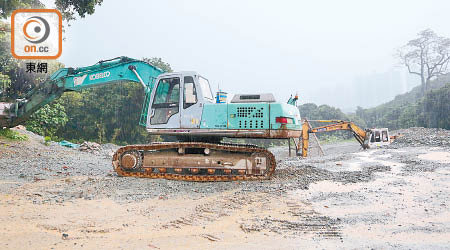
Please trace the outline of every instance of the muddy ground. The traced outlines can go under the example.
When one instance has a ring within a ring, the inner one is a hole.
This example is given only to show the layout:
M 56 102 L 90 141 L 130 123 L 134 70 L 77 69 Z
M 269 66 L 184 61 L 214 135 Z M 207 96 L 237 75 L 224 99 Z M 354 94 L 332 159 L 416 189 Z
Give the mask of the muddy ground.
M 83 152 L 53 144 L 45 145 L 41 137 L 22 130 L 30 139 L 25 142 L 11 142 L 0 138 L 0 249 L 172 249 L 183 248 L 206 249 L 260 249 L 351 248 L 450 249 L 450 132 L 424 129 L 403 130 L 404 138 L 389 147 L 362 151 L 357 143 L 324 144 L 325 156 L 313 156 L 307 159 L 288 157 L 286 147 L 271 148 L 277 158 L 278 166 L 275 174 L 270 181 L 243 182 L 200 183 L 116 177 L 111 168 L 111 153 L 118 147 L 104 144 L 101 151 Z M 419 135 L 431 142 L 419 143 L 413 138 Z

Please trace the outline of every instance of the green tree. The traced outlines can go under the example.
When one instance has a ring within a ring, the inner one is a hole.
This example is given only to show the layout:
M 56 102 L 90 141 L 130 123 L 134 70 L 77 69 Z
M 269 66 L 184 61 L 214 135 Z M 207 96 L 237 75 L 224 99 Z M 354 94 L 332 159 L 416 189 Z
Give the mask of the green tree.
M 19 9 L 41 8 L 42 8 L 46 7 L 38 0 L 7 0 L 5 1 L 0 1 L 0 12 L 1 18 L 6 19 L 11 15 L 14 10 Z
M 318 106 L 312 103 L 306 103 L 298 107 L 300 111 L 302 118 L 306 118 L 309 120 L 339 120 L 352 121 L 364 128 L 366 123 L 360 117 L 352 116 L 348 115 L 344 113 L 339 109 L 328 105 L 322 105 Z M 346 131 L 333 131 L 328 133 L 318 133 L 317 135 L 320 139 L 325 140 L 338 138 L 341 139 L 348 139 L 352 138 L 352 134 Z M 311 125 L 314 127 L 323 126 L 330 123 L 322 123 L 311 121 Z
M 161 69 L 166 72 L 171 72 L 173 71 L 169 63 L 164 62 L 161 58 L 157 57 L 145 58 L 145 56 L 142 60 L 148 63 Z
M 11 81 L 8 75 L 6 75 L 0 72 L 0 94 L 1 96 L 6 95 L 6 90 L 10 87 Z
M 0 93 L 0 100 L 7 100 L 8 93 L 12 83 L 10 75 L 11 75 L 13 70 L 19 67 L 18 61 L 13 58 L 10 52 L 10 42 L 11 38 L 9 32 L 4 32 L 0 31 Z M 0 30 L 7 30 L 8 24 L 0 21 Z
M 64 127 L 68 120 L 67 115 L 65 112 L 65 107 L 58 103 L 54 103 L 46 105 L 34 113 L 31 117 L 31 119 L 26 122 L 27 129 L 31 131 L 42 135 L 51 137 L 55 135 L 55 133 L 60 127 Z
M 436 90 L 432 90 L 427 93 L 423 101 L 424 117 L 424 122 L 426 127 L 442 128 L 446 129 L 450 129 L 450 83 L 448 83 L 443 87 Z
M 92 15 L 95 11 L 96 4 L 100 6 L 103 0 L 56 0 L 55 3 L 56 7 L 62 14 L 64 20 L 69 21 L 75 20 L 77 13 L 82 19 L 87 15 L 85 14 Z M 11 15 L 14 10 L 19 9 L 41 8 L 45 8 L 45 5 L 39 0 L 4 0 L 0 2 L 0 14 L 1 18 L 6 19 Z
M 96 141 L 101 143 L 110 142 L 123 145 L 125 144 L 146 143 L 150 141 L 160 140 L 159 136 L 150 136 L 144 127 L 138 125 L 144 97 L 144 92 L 141 85 L 133 82 L 129 82 L 98 87 L 84 90 L 80 92 L 69 92 L 64 94 L 60 99 L 61 104 L 66 107 L 66 111 L 69 120 L 65 126 L 60 128 L 56 134 L 61 137 L 72 140 L 79 141 L 83 140 Z M 172 70 L 169 64 L 164 62 L 159 58 L 152 58 L 144 60 L 166 71 Z
M 104 1 L 102 0 L 56 0 L 55 3 L 58 10 L 62 13 L 63 19 L 67 21 L 71 21 L 76 19 L 76 14 L 78 14 L 81 18 L 85 18 L 86 14 L 91 15 L 95 12 L 95 9 L 96 5 L 100 5 Z
M 317 106 L 316 104 L 310 103 L 305 103 L 307 104 L 300 105 L 299 108 L 302 117 L 311 120 L 349 120 L 349 117 L 339 109 L 328 105 L 323 105 Z

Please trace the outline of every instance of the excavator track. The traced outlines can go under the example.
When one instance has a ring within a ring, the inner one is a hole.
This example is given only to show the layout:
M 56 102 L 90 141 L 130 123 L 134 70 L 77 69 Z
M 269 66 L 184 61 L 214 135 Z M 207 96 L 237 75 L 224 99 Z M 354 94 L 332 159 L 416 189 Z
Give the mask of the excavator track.
M 112 163 L 114 171 L 120 176 L 191 181 L 201 182 L 228 181 L 265 180 L 270 179 L 276 168 L 276 161 L 274 155 L 269 151 L 263 148 L 251 145 L 221 144 L 215 144 L 199 142 L 172 142 L 170 143 L 161 143 L 145 145 L 129 145 L 118 149 L 114 154 Z

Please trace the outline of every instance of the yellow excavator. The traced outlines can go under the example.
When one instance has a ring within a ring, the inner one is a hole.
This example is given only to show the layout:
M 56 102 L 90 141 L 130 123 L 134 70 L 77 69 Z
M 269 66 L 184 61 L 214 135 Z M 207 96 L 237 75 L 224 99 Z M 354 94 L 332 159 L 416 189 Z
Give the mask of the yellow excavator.
M 301 146 L 301 156 L 306 158 L 308 154 L 309 140 L 309 133 L 317 133 L 334 131 L 343 130 L 351 131 L 356 140 L 359 142 L 363 149 L 367 149 L 373 147 L 377 147 L 386 145 L 390 144 L 392 139 L 395 138 L 390 137 L 388 128 L 367 129 L 363 129 L 358 126 L 354 123 L 350 121 L 336 120 L 312 120 L 302 119 L 302 131 L 299 143 L 296 146 L 297 152 L 299 152 Z M 316 127 L 312 127 L 310 122 L 329 123 L 329 124 L 322 126 Z

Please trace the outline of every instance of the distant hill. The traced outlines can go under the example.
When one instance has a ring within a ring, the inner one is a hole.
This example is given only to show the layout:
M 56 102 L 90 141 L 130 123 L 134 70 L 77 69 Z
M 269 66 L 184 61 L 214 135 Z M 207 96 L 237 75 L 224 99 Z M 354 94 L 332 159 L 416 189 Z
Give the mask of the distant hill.
M 391 129 L 407 128 L 415 126 L 450 129 L 450 73 L 433 80 L 430 84 L 429 89 L 424 97 L 420 95 L 420 86 L 414 88 L 409 92 L 396 96 L 393 100 L 373 108 L 365 109 L 358 107 L 356 111 L 355 116 L 365 121 L 367 127 L 387 127 Z
M 415 127 L 442 128 L 450 129 L 450 73 L 436 79 L 430 83 L 428 92 L 423 97 L 420 93 L 420 85 L 405 94 L 397 95 L 393 100 L 373 108 L 366 109 L 358 107 L 355 113 L 346 114 L 339 109 L 328 105 L 322 105 L 318 106 L 312 103 L 308 103 L 298 106 L 302 117 L 311 120 L 320 120 L 335 119 L 352 121 L 364 128 L 386 127 L 392 129 Z M 334 132 L 329 135 L 347 138 L 347 134 L 340 132 L 338 133 Z M 325 125 L 323 124 L 313 124 L 313 126 Z
M 404 94 L 398 95 L 393 100 L 375 107 L 376 108 L 395 105 L 401 103 L 408 103 L 417 102 L 420 97 L 421 86 L 420 85 L 416 87 L 415 87 L 410 91 Z M 450 83 L 450 73 L 445 75 L 444 75 L 432 81 L 429 86 L 429 90 L 434 90 L 439 89 L 443 87 L 448 83 Z M 371 108 L 367 110 L 374 109 L 372 108 Z

